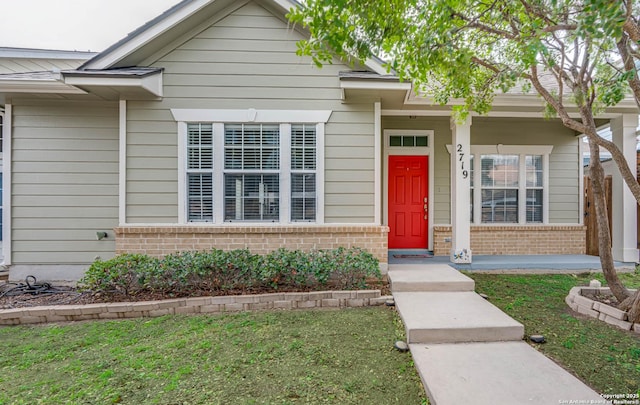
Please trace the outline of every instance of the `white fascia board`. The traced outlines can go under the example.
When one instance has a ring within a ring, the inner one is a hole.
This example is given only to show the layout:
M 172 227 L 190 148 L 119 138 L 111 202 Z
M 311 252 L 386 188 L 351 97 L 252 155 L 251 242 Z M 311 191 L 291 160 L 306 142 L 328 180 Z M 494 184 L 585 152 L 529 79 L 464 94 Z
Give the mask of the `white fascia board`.
M 410 82 L 405 82 L 364 80 L 347 80 L 339 82 L 342 89 L 357 89 L 380 90 L 400 90 L 407 91 L 412 89 L 412 86 Z
M 241 109 L 237 110 L 229 109 L 171 109 L 174 119 L 179 122 L 207 122 L 230 123 L 245 123 L 249 122 L 264 123 L 326 123 L 332 114 L 332 110 L 269 110 Z
M 298 3 L 288 0 L 272 0 L 273 4 L 274 3 L 283 9 L 283 10 L 288 11 L 292 8 L 294 8 L 298 7 Z
M 388 75 L 389 71 L 379 62 L 372 58 L 369 58 L 364 62 L 365 66 L 372 70 L 376 73 L 382 75 Z
M 66 84 L 62 82 L 56 81 L 16 80 L 0 80 L 0 93 L 32 93 L 75 94 L 86 94 L 87 92 L 83 90 Z
M 88 62 L 83 68 L 87 70 L 92 69 L 105 69 L 111 67 L 125 57 L 146 44 L 158 36 L 172 28 L 214 0 L 195 0 L 169 16 L 136 36 L 130 40 L 124 42 L 117 48 L 102 57 L 99 56 L 97 60 Z
M 55 50 L 28 48 L 4 48 L 0 47 L 0 58 L 23 59 L 59 59 L 82 60 L 87 60 L 96 55 L 96 52 L 75 51 Z
M 122 77 L 91 77 L 75 76 L 65 77 L 65 83 L 69 85 L 80 86 L 120 87 L 141 88 L 148 91 L 154 95 L 160 97 L 162 96 L 162 73 L 158 74 L 155 74 L 144 77 L 130 77 L 126 78 Z

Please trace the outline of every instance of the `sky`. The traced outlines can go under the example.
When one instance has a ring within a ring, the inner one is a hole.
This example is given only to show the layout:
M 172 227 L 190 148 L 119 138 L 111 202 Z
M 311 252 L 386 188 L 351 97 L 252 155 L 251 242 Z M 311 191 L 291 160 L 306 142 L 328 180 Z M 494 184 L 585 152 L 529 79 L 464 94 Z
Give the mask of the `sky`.
M 16 47 L 99 52 L 121 39 L 129 33 L 180 1 L 181 0 L 0 0 L 0 47 Z

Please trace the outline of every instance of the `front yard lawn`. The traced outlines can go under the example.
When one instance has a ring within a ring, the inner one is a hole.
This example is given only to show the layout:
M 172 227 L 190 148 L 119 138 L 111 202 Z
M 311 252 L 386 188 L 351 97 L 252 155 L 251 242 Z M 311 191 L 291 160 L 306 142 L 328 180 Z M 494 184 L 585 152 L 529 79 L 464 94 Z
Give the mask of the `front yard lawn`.
M 403 339 L 404 329 L 394 310 L 385 306 L 355 309 L 242 313 L 222 316 L 181 316 L 105 322 L 86 322 L 74 324 L 0 328 L 2 351 L 0 358 L 0 404 L 66 403 L 181 404 L 368 404 L 425 404 L 425 394 L 409 353 L 400 353 L 392 347 L 395 339 Z
M 599 321 L 572 312 L 564 300 L 571 287 L 578 285 L 588 285 L 590 279 L 598 279 L 604 282 L 602 275 L 509 275 L 465 273 L 476 281 L 476 292 L 487 294 L 491 302 L 524 325 L 526 337 L 532 334 L 541 334 L 546 337 L 547 343 L 535 345 L 537 349 L 575 374 L 598 392 L 609 394 L 640 394 L 640 335 L 624 331 Z M 633 287 L 640 287 L 640 273 L 622 274 L 621 277 L 626 286 Z M 532 370 L 532 378 L 535 378 L 535 370 Z

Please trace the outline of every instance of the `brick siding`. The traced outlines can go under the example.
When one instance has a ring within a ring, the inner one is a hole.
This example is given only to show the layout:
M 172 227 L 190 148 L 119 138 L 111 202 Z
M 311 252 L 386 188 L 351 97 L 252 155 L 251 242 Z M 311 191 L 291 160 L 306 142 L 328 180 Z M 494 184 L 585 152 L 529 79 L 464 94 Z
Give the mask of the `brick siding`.
M 116 237 L 116 254 L 129 253 L 142 253 L 157 257 L 180 251 L 197 251 L 215 248 L 223 250 L 248 249 L 253 253 L 265 254 L 282 247 L 292 250 L 307 251 L 317 249 L 330 249 L 340 247 L 360 247 L 371 253 L 382 263 L 387 263 L 387 235 L 390 229 L 386 226 L 364 225 L 326 225 L 284 226 L 123 226 L 114 229 Z
M 558 254 L 585 254 L 586 244 L 586 227 L 581 225 L 569 226 L 555 226 L 551 225 L 535 226 L 508 226 L 471 226 L 471 249 L 473 254 L 501 255 Z M 451 238 L 451 226 L 434 226 L 434 255 L 450 255 L 451 242 L 445 242 L 445 238 Z

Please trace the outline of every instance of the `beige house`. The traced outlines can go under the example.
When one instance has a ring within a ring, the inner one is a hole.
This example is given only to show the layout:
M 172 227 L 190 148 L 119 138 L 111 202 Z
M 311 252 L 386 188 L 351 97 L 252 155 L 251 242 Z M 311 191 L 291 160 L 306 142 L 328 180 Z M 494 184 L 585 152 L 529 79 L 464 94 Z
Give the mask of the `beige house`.
M 45 279 L 77 279 L 96 257 L 107 258 L 126 251 L 160 255 L 186 249 L 247 248 L 260 253 L 280 247 L 311 249 L 356 245 L 370 250 L 386 266 L 389 249 L 432 249 L 436 255 L 450 255 L 454 262 L 467 262 L 482 254 L 583 254 L 585 234 L 582 218 L 582 153 L 578 135 L 557 122 L 543 119 L 541 102 L 535 95 L 513 94 L 498 96 L 489 116 L 472 116 L 463 124 L 451 120 L 451 106 L 436 106 L 388 73 L 375 59 L 356 69 L 339 61 L 321 68 L 296 53 L 296 42 L 306 34 L 286 21 L 285 13 L 296 4 L 287 0 L 185 0 L 75 69 L 0 75 L 0 105 L 4 106 L 4 170 L 3 220 L 4 260 L 15 280 L 29 273 Z M 617 260 L 637 261 L 636 236 L 635 201 L 617 181 L 614 247 Z M 611 122 L 614 140 L 635 157 L 636 105 L 630 102 L 602 114 L 599 119 Z

